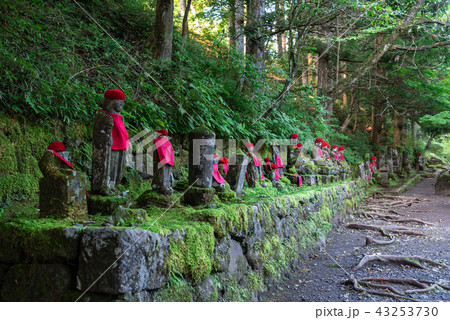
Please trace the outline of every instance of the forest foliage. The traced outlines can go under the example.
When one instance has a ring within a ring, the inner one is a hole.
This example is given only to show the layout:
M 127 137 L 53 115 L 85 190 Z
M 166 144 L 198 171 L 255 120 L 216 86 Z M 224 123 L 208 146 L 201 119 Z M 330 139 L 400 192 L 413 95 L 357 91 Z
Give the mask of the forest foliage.
M 68 124 L 75 122 L 90 123 L 100 105 L 104 91 L 109 88 L 120 88 L 126 93 L 125 122 L 131 133 L 164 127 L 173 135 L 182 137 L 199 125 L 211 127 L 218 137 L 255 140 L 261 138 L 269 139 L 286 138 L 295 131 L 305 143 L 319 136 L 334 144 L 345 145 L 350 162 L 358 162 L 366 152 L 391 145 L 402 146 L 413 145 L 413 126 L 418 125 L 423 138 L 429 133 L 419 118 L 450 110 L 448 46 L 439 44 L 448 39 L 448 1 L 358 1 L 354 0 L 324 1 L 251 0 L 247 1 L 221 0 L 193 1 L 188 18 L 189 34 L 187 38 L 182 36 L 182 14 L 179 3 L 175 1 L 172 58 L 163 62 L 153 54 L 151 42 L 157 1 L 131 0 L 110 1 L 88 0 L 81 1 L 63 0 L 18 0 L 0 3 L 1 18 L 0 61 L 0 110 L 21 114 L 45 125 L 51 119 L 58 119 Z M 248 46 L 264 47 L 262 58 L 249 49 L 244 51 L 232 42 L 241 36 L 245 37 Z M 395 34 L 390 50 L 373 63 L 369 63 L 372 55 Z M 247 3 L 241 34 L 236 33 L 236 13 L 242 3 Z M 407 25 L 403 26 L 417 3 L 421 4 Z M 379 138 L 375 144 L 373 135 L 378 131 Z M 418 148 L 424 148 L 424 143 L 417 141 Z

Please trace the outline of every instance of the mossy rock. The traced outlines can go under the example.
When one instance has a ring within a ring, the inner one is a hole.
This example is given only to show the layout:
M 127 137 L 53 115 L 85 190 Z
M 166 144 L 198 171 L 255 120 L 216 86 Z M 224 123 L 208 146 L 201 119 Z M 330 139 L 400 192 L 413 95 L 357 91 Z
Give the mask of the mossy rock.
M 155 206 L 160 207 L 167 208 L 171 207 L 174 203 L 175 202 L 175 198 L 173 196 L 163 195 L 157 193 L 151 190 L 147 190 L 136 199 L 137 205 L 139 207 Z
M 193 206 L 204 206 L 210 204 L 214 201 L 215 192 L 214 188 L 207 188 L 191 187 L 184 195 L 184 203 Z
M 124 197 L 114 196 L 110 196 L 90 195 L 87 200 L 88 206 L 88 214 L 93 215 L 99 214 L 107 216 L 112 215 L 119 206 L 123 206 L 127 207 L 129 200 Z

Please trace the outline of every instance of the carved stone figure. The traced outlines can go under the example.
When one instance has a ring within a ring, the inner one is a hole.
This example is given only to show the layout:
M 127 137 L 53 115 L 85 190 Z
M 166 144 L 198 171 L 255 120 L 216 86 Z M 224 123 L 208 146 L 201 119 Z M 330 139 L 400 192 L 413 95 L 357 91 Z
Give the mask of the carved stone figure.
M 126 150 L 129 146 L 128 134 L 125 127 L 120 114 L 124 106 L 125 94 L 121 91 L 116 89 L 112 89 L 105 92 L 104 98 L 103 109 L 98 111 L 94 121 L 93 138 L 92 172 L 91 187 L 92 193 L 102 195 L 107 195 L 111 194 L 119 183 L 123 176 L 125 166 L 126 154 Z
M 272 145 L 272 159 L 274 164 L 275 162 L 278 166 L 278 171 L 281 176 L 283 173 L 284 164 L 280 155 L 280 152 L 278 147 L 274 145 Z
M 40 218 L 53 217 L 57 219 L 63 219 L 67 218 L 74 219 L 84 219 L 87 215 L 87 204 L 86 200 L 87 194 L 85 177 L 81 176 L 79 172 L 75 171 L 72 164 L 69 161 L 68 152 L 65 152 L 65 147 L 63 143 L 56 141 L 49 145 L 47 150 L 39 162 L 39 167 L 44 177 L 39 180 L 39 198 Z
M 248 160 L 246 156 L 242 154 L 233 154 L 231 163 L 235 163 L 234 165 L 230 165 L 227 175 L 228 182 L 230 185 L 231 189 L 235 191 L 238 196 L 241 194 L 243 187 L 247 170 Z
M 156 132 L 160 135 L 154 141 L 155 145 L 155 149 L 153 153 L 153 165 L 154 173 L 152 183 L 152 190 L 160 194 L 167 195 L 173 195 L 173 190 L 172 188 L 174 180 L 172 172 L 172 168 L 174 164 L 174 153 L 173 148 L 168 138 L 168 133 L 166 129 L 161 129 Z
M 191 187 L 186 192 L 184 196 L 185 203 L 193 206 L 202 205 L 207 205 L 213 201 L 214 193 L 214 189 L 212 188 L 213 172 L 213 165 L 215 142 L 215 134 L 206 128 L 200 128 L 189 133 L 189 176 L 188 180 Z

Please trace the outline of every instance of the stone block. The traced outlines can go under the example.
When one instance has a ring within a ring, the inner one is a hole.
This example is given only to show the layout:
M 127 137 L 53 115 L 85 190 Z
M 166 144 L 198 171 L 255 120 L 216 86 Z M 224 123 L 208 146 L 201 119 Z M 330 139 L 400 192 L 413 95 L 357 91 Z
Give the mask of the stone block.
M 140 229 L 123 229 L 91 228 L 84 231 L 81 241 L 81 249 L 77 279 L 77 289 L 82 291 L 88 288 L 105 271 L 110 268 L 93 286 L 90 291 L 94 292 L 112 294 L 123 294 L 129 292 L 136 292 L 160 288 L 170 279 L 165 261 L 170 247 L 169 236 L 165 236 L 152 232 Z
M 308 175 L 306 176 L 302 176 L 303 183 L 309 185 L 313 185 L 317 183 L 316 180 L 316 176 L 314 175 Z
M 3 301 L 12 302 L 26 302 L 30 301 L 37 302 L 58 302 L 63 301 L 65 296 L 74 286 L 74 277 L 71 269 L 68 265 L 60 264 L 18 264 L 9 268 L 5 276 L 1 291 L 1 296 Z

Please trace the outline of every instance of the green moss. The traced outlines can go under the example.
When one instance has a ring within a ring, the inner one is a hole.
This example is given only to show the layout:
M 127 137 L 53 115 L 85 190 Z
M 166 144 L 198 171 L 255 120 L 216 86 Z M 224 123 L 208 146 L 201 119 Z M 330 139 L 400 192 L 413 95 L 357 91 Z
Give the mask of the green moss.
M 155 296 L 156 301 L 163 302 L 193 302 L 194 289 L 189 282 L 182 278 L 176 278 L 172 276 L 170 280 L 166 286 L 162 289 L 157 292 Z
M 202 222 L 196 222 L 191 225 L 186 227 L 183 231 L 185 232 L 184 236 L 178 239 L 172 238 L 170 242 L 170 253 L 166 263 L 170 272 L 179 273 L 192 279 L 194 283 L 198 283 L 202 279 L 211 273 L 212 265 L 212 258 L 214 247 L 214 232 L 213 228 L 210 224 Z

